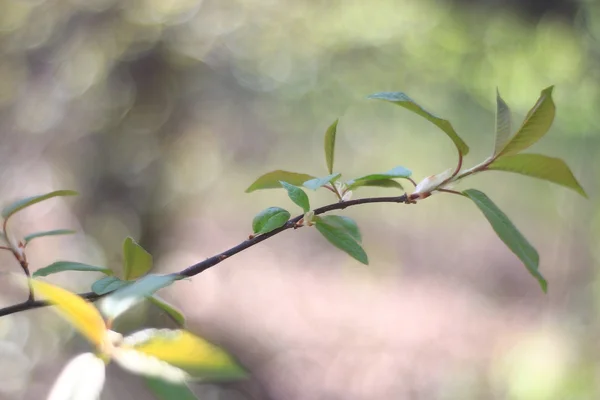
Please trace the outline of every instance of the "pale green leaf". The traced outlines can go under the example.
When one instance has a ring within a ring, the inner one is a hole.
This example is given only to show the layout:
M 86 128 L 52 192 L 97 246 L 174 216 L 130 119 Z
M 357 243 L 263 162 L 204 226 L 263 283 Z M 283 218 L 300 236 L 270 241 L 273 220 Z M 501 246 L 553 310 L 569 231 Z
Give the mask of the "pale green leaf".
M 313 179 L 315 177 L 307 174 L 291 172 L 280 170 L 276 170 L 263 175 L 260 177 L 251 185 L 246 190 L 247 193 L 257 190 L 264 189 L 281 188 L 280 181 L 284 181 L 297 186 L 301 185 L 307 180 Z
M 354 180 L 347 182 L 348 188 L 349 190 L 353 190 L 365 186 L 375 187 L 392 188 L 396 188 L 402 190 L 404 190 L 403 186 L 398 182 L 392 179 L 382 179 L 380 180 L 376 180 L 358 181 Z
M 103 295 L 114 291 L 122 287 L 130 284 L 131 282 L 124 281 L 117 277 L 113 276 L 107 276 L 98 280 L 92 284 L 91 288 L 93 292 L 99 295 Z
M 487 169 L 513 172 L 549 181 L 572 189 L 586 198 L 587 196 L 585 192 L 569 168 L 564 161 L 560 159 L 538 154 L 518 154 L 514 155 L 500 157 L 489 165 Z
M 61 229 L 56 230 L 44 231 L 30 234 L 24 237 L 25 244 L 26 243 L 28 243 L 37 238 L 51 236 L 62 235 L 73 234 L 77 232 L 73 230 Z
M 542 91 L 538 100 L 532 109 L 528 113 L 522 125 L 516 133 L 501 150 L 497 153 L 499 157 L 518 153 L 534 144 L 546 134 L 553 122 L 555 114 L 555 106 L 552 99 L 552 95 L 553 85 Z
M 357 227 L 355 231 L 354 229 L 349 227 L 350 223 L 336 220 L 332 223 L 323 217 L 315 217 L 316 228 L 331 244 L 345 252 L 363 264 L 368 264 L 368 256 L 356 239 L 360 239 L 360 234 Z
M 326 161 L 329 173 L 331 174 L 333 173 L 334 157 L 335 146 L 337 127 L 339 120 L 340 119 L 336 119 L 329 127 L 326 132 L 324 140 L 324 145 Z
M 327 176 L 320 178 L 316 178 L 303 182 L 303 186 L 307 188 L 312 190 L 316 190 L 321 187 L 325 185 L 336 181 L 341 175 L 340 173 L 335 173 L 337 174 L 331 174 Z
M 296 186 L 283 181 L 280 182 L 282 187 L 286 189 L 289 197 L 292 201 L 300 207 L 307 213 L 310 209 L 310 203 L 308 197 L 304 191 L 300 188 Z
M 518 230 L 503 212 L 483 193 L 474 189 L 469 189 L 462 192 L 467 196 L 476 204 L 490 223 L 498 236 L 509 248 L 524 264 L 532 276 L 537 279 L 543 291 L 547 292 L 547 282 L 538 270 L 539 264 L 539 256 L 536 250 Z
M 497 100 L 496 123 L 496 135 L 495 142 L 494 155 L 498 154 L 506 144 L 510 137 L 511 133 L 511 114 L 510 110 L 508 106 L 501 97 L 499 92 L 497 89 Z
M 2 211 L 2 218 L 7 219 L 14 214 L 19 211 L 25 208 L 40 202 L 54 197 L 65 196 L 73 196 L 79 194 L 75 191 L 69 190 L 58 190 L 45 194 L 21 199 L 5 207 Z
M 463 155 L 467 155 L 469 151 L 469 147 L 467 145 L 459 136 L 454 129 L 449 121 L 438 117 L 427 111 L 415 102 L 408 96 L 404 93 L 400 92 L 381 92 L 369 96 L 367 98 L 387 101 L 405 108 L 428 120 L 442 130 L 452 140 L 459 152 Z
M 31 275 L 34 277 L 41 277 L 56 273 L 67 271 L 99 272 L 103 273 L 107 275 L 111 275 L 114 273 L 110 268 L 94 266 L 82 263 L 77 262 L 65 261 L 57 261 L 52 264 L 37 270 Z
M 152 255 L 150 254 L 136 242 L 131 237 L 127 237 L 123 243 L 123 256 L 124 260 L 123 277 L 126 280 L 134 280 L 148 273 L 152 269 L 153 263 Z

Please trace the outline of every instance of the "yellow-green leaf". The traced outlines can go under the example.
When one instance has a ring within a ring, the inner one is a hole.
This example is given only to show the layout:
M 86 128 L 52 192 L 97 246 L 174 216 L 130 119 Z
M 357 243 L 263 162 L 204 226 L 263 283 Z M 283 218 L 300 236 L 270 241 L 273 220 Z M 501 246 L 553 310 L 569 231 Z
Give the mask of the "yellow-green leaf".
M 501 97 L 499 92 L 497 89 L 497 100 L 496 123 L 496 137 L 495 142 L 494 155 L 498 154 L 503 148 L 510 137 L 511 133 L 511 114 L 510 110 L 508 106 Z
M 123 278 L 126 280 L 134 280 L 147 274 L 151 270 L 153 263 L 152 255 L 151 255 L 142 247 L 130 237 L 127 237 L 123 244 L 124 267 L 123 274 Z
M 228 353 L 211 343 L 184 330 L 152 329 L 146 329 L 125 338 L 123 345 L 131 348 L 150 356 L 157 358 L 183 370 L 197 377 L 217 379 L 234 379 L 244 377 L 246 372 Z
M 334 157 L 335 146 L 337 127 L 339 120 L 340 119 L 336 119 L 329 127 L 325 133 L 324 144 L 325 154 L 327 166 L 329 173 L 331 174 L 333 173 Z
M 25 208 L 40 202 L 54 197 L 63 196 L 73 196 L 79 194 L 75 191 L 69 190 L 58 190 L 46 194 L 35 196 L 30 197 L 18 200 L 6 207 L 2 211 L 2 218 L 7 219 L 14 214 L 19 211 Z
M 488 166 L 488 169 L 513 172 L 549 181 L 572 189 L 583 196 L 587 197 L 586 193 L 564 161 L 560 159 L 538 154 L 518 154 L 514 155 L 500 157 Z
M 44 299 L 57 307 L 53 308 L 63 317 L 78 331 L 96 346 L 100 346 L 104 340 L 106 331 L 106 325 L 101 315 L 95 307 L 81 297 L 69 291 L 54 285 L 35 279 L 29 279 L 36 298 Z
M 528 112 L 522 125 L 516 133 L 501 150 L 497 153 L 499 157 L 518 153 L 534 144 L 546 134 L 553 122 L 555 114 L 555 106 L 552 99 L 552 95 L 553 85 L 542 91 L 539 98 L 533 108 Z
M 260 177 L 245 190 L 248 193 L 256 190 L 265 189 L 281 188 L 280 181 L 284 181 L 297 186 L 301 185 L 306 181 L 314 178 L 314 176 L 306 174 L 291 172 L 280 170 L 276 170 L 263 175 Z

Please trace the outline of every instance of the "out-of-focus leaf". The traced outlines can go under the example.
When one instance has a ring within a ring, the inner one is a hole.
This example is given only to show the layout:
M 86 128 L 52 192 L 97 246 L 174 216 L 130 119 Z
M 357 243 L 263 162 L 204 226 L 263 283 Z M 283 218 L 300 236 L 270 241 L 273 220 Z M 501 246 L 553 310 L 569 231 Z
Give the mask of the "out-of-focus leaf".
M 93 353 L 85 353 L 77 356 L 70 360 L 58 377 L 48 395 L 47 400 L 64 400 L 87 399 L 99 399 L 104 385 L 106 373 L 106 366 L 104 361 Z
M 180 326 L 185 326 L 185 318 L 182 311 L 173 305 L 169 303 L 157 295 L 156 294 L 147 298 L 149 301 L 164 311 Z
M 152 295 L 158 290 L 170 285 L 175 281 L 181 279 L 181 276 L 176 274 L 160 275 L 151 274 L 145 276 L 134 282 L 117 290 L 103 299 L 100 304 L 100 308 L 105 316 L 111 319 L 115 318 L 137 303 L 144 298 Z
M 55 230 L 45 231 L 39 232 L 28 235 L 24 238 L 25 243 L 28 243 L 34 239 L 42 237 L 61 235 L 73 234 L 77 232 L 73 230 L 61 229 L 57 229 L 59 230 Z
M 152 255 L 151 255 L 130 237 L 127 237 L 123 244 L 124 265 L 123 276 L 125 280 L 134 280 L 144 275 L 151 270 L 153 263 Z
M 54 305 L 53 309 L 69 322 L 72 326 L 89 340 L 94 345 L 99 346 L 103 343 L 107 329 L 104 320 L 96 308 L 81 297 L 71 292 L 57 286 L 35 279 L 29 279 L 30 283 L 36 297 L 43 299 Z
M 398 182 L 392 179 L 383 179 L 379 180 L 375 180 L 359 181 L 353 180 L 348 182 L 348 189 L 353 190 L 359 187 L 368 186 L 374 187 L 395 188 L 402 190 L 404 190 L 403 186 Z
M 356 239 L 360 239 L 360 234 L 354 222 L 350 222 L 347 220 L 333 219 L 330 218 L 336 216 L 328 216 L 329 220 L 324 217 L 315 217 L 316 229 L 332 244 L 360 262 L 364 264 L 368 265 L 368 256 Z
M 175 384 L 183 384 L 191 378 L 187 372 L 162 360 L 131 348 L 127 346 L 118 346 L 112 350 L 111 354 L 112 358 L 118 365 L 132 373 L 145 377 L 156 378 Z
M 263 175 L 260 177 L 251 185 L 246 190 L 247 193 L 257 190 L 264 189 L 281 188 L 280 181 L 284 181 L 297 186 L 301 185 L 307 180 L 313 179 L 315 177 L 307 174 L 291 172 L 280 170 L 276 170 Z
M 77 191 L 67 190 L 58 190 L 46 194 L 35 196 L 30 197 L 18 200 L 7 206 L 2 210 L 2 218 L 7 219 L 14 214 L 19 211 L 25 208 L 40 202 L 54 197 L 63 196 L 71 196 L 78 195 Z
M 545 135 L 551 126 L 553 122 L 555 114 L 555 106 L 552 99 L 552 95 L 553 85 L 542 91 L 538 100 L 532 109 L 528 113 L 522 125 L 516 133 L 498 153 L 498 157 L 515 154 L 529 147 L 535 143 Z
M 287 191 L 288 195 L 292 201 L 304 210 L 304 212 L 308 212 L 310 209 L 310 203 L 308 197 L 304 191 L 300 188 L 296 186 L 283 181 L 279 182 Z
M 518 230 L 503 212 L 483 193 L 474 189 L 469 189 L 462 192 L 467 196 L 476 204 L 490 223 L 498 236 L 524 264 L 532 276 L 537 279 L 543 291 L 547 292 L 547 282 L 538 270 L 539 262 L 539 256 L 536 250 Z
M 130 282 L 124 281 L 114 276 L 107 276 L 98 280 L 92 284 L 91 288 L 94 293 L 101 295 L 112 292 L 122 287 L 130 284 Z
M 335 182 L 341 175 L 340 173 L 335 173 L 337 174 L 331 174 L 327 176 L 320 178 L 316 178 L 303 182 L 303 186 L 307 188 L 312 190 L 316 190 L 321 187 L 329 183 Z
M 196 400 L 197 398 L 193 392 L 184 384 L 176 384 L 155 378 L 145 378 L 146 384 L 149 388 L 159 400 Z
M 336 119 L 329 127 L 325 133 L 324 144 L 325 156 L 328 170 L 331 175 L 333 173 L 334 157 L 335 146 L 337 127 L 339 120 L 340 119 Z
M 563 160 L 539 154 L 515 154 L 517 155 L 504 156 L 497 159 L 488 166 L 488 169 L 513 172 L 549 181 L 572 189 L 586 198 L 587 196 L 585 192 L 574 176 L 570 169 Z
M 511 114 L 510 110 L 508 106 L 501 97 L 499 92 L 497 89 L 497 100 L 496 123 L 496 133 L 495 142 L 494 155 L 498 154 L 506 144 L 510 137 L 511 133 Z
M 77 262 L 65 261 L 58 261 L 50 265 L 39 269 L 33 273 L 32 277 L 41 277 L 60 272 L 67 271 L 76 271 L 95 272 L 99 272 L 103 273 L 107 275 L 112 275 L 113 271 L 109 268 L 94 266 L 82 263 Z
M 205 379 L 237 379 L 245 377 L 247 373 L 232 357 L 223 350 L 207 341 L 184 330 L 152 329 L 147 329 L 135 333 L 125 338 L 122 347 L 129 347 L 152 357 L 157 358 L 185 371 L 195 377 L 201 377 Z
M 274 230 L 283 226 L 289 219 L 291 215 L 287 210 L 277 207 L 269 207 L 258 214 L 254 217 L 252 225 L 254 234 L 262 234 L 270 232 Z
M 428 120 L 429 121 L 440 128 L 452 140 L 459 152 L 463 155 L 468 154 L 469 148 L 465 142 L 461 139 L 454 129 L 449 121 L 436 116 L 427 111 L 415 102 L 408 96 L 404 93 L 400 92 L 381 92 L 369 96 L 367 98 L 387 101 L 405 108 Z

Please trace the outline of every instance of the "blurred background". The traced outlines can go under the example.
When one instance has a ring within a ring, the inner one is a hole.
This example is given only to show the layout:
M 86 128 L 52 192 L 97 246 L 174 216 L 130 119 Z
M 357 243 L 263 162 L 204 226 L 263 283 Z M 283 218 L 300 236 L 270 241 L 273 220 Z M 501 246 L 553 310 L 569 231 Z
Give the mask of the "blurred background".
M 381 204 L 351 208 L 342 213 L 358 220 L 371 262 L 366 268 L 326 243 L 313 229 L 303 229 L 279 235 L 190 280 L 161 291 L 162 296 L 185 311 L 191 330 L 227 347 L 252 371 L 252 380 L 238 384 L 194 386 L 201 399 L 592 399 L 600 397 L 600 276 L 599 122 L 600 90 L 600 2 L 589 0 L 453 0 L 329 0 L 0 0 L 0 198 L 3 203 L 57 189 L 78 189 L 79 198 L 44 202 L 16 216 L 10 226 L 17 236 L 44 229 L 77 228 L 77 236 L 41 239 L 31 245 L 28 256 L 33 270 L 61 259 L 120 268 L 122 239 L 130 235 L 154 255 L 157 272 L 177 271 L 243 241 L 251 231 L 252 216 L 269 205 L 296 209 L 283 190 L 243 193 L 257 176 L 275 169 L 326 175 L 322 144 L 325 129 L 340 116 L 335 169 L 350 178 L 402 165 L 412 170 L 416 181 L 456 165 L 454 145 L 436 127 L 401 108 L 364 98 L 377 91 L 403 91 L 434 113 L 448 119 L 472 148 L 465 166 L 475 165 L 492 152 L 496 86 L 512 110 L 515 129 L 546 86 L 554 85 L 557 116 L 549 134 L 530 151 L 564 158 L 589 195 L 588 201 L 565 188 L 508 173 L 492 172 L 464 180 L 459 189 L 475 187 L 486 192 L 538 249 L 550 292 L 545 296 L 517 259 L 502 243 L 473 204 L 457 196 L 439 194 L 413 206 Z M 45 308 L 0 318 L 0 399 L 41 399 L 69 357 L 89 347 Z M 112 366 L 102 399 L 152 398 L 143 381 Z M 169 324 L 164 315 L 149 307 L 136 308 L 126 328 Z M 97 276 L 73 272 L 47 278 L 72 290 L 87 291 Z M 335 201 L 328 192 L 309 193 L 314 207 Z M 391 195 L 394 189 L 365 188 L 355 197 Z M 26 294 L 8 295 L 4 285 L 1 306 L 25 300 Z M 3 271 L 20 271 L 13 258 L 2 254 Z

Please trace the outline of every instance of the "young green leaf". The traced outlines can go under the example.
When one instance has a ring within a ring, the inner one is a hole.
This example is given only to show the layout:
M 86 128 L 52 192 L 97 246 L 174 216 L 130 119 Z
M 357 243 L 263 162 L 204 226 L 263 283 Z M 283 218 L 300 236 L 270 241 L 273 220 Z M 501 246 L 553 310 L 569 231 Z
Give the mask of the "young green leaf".
M 181 310 L 166 301 L 157 295 L 155 294 L 147 299 L 156 306 L 164 311 L 180 326 L 185 326 L 185 318 Z
M 359 229 L 357 224 L 354 220 L 350 218 L 345 216 L 331 215 L 326 216 L 319 217 L 316 219 L 320 219 L 321 223 L 324 223 L 330 226 L 343 230 L 349 234 L 355 241 L 359 243 L 363 240 Z
M 368 265 L 368 256 L 357 241 L 360 240 L 360 234 L 353 220 L 348 221 L 346 220 L 334 219 L 323 217 L 315 217 L 315 225 L 318 231 L 332 244 L 360 262 L 364 264 Z
M 361 177 L 355 179 L 348 185 L 352 186 L 355 182 L 364 181 L 375 181 L 393 178 L 407 178 L 412 175 L 412 171 L 400 166 L 398 166 L 388 171 L 383 173 L 371 174 Z
M 336 119 L 329 127 L 326 132 L 324 141 L 324 145 L 326 161 L 329 173 L 331 174 L 333 173 L 334 157 L 335 146 L 337 127 L 339 120 L 340 119 Z
M 367 98 L 372 99 L 383 100 L 403 107 L 426 119 L 441 129 L 452 140 L 459 152 L 463 155 L 467 155 L 469 151 L 469 147 L 467 145 L 458 135 L 449 121 L 436 116 L 427 111 L 402 92 L 381 92 L 368 96 Z
M 537 279 L 543 291 L 547 292 L 547 282 L 538 270 L 539 262 L 539 255 L 535 249 L 517 229 L 503 212 L 483 193 L 474 189 L 469 189 L 462 192 L 472 200 L 483 213 L 492 226 L 497 235 L 524 264 L 532 276 Z
M 310 209 L 310 205 L 308 197 L 304 191 L 300 188 L 296 186 L 283 181 L 280 181 L 281 186 L 287 190 L 288 195 L 292 201 L 304 210 L 304 212 L 308 212 Z
M 510 110 L 508 106 L 501 97 L 499 92 L 497 89 L 497 100 L 496 123 L 496 138 L 495 142 L 494 155 L 498 154 L 506 144 L 510 137 L 511 133 L 511 114 Z
M 95 272 L 99 272 L 103 273 L 107 275 L 112 275 L 113 271 L 111 269 L 103 267 L 99 267 L 77 262 L 63 261 L 58 261 L 54 263 L 45 267 L 39 269 L 32 274 L 32 277 L 41 277 L 60 272 L 67 271 L 78 271 Z
M 246 189 L 247 193 L 257 190 L 264 189 L 281 188 L 280 181 L 284 181 L 297 186 L 302 185 L 307 180 L 312 179 L 315 177 L 307 174 L 291 172 L 280 170 L 276 170 L 263 175 L 260 177 Z
M 162 400 L 196 400 L 197 398 L 190 388 L 184 384 L 177 384 L 156 378 L 147 378 L 145 380 L 147 387 L 153 392 L 157 399 Z
M 98 280 L 92 284 L 91 288 L 94 293 L 101 295 L 115 291 L 120 288 L 126 286 L 130 284 L 130 282 L 124 281 L 114 276 L 107 276 Z
M 254 234 L 262 234 L 270 232 L 274 230 L 283 226 L 289 219 L 291 215 L 287 210 L 277 207 L 269 207 L 258 214 L 254 217 L 252 225 Z
M 126 280 L 134 280 L 144 275 L 151 270 L 153 263 L 152 255 L 151 255 L 130 237 L 127 237 L 123 244 L 123 253 L 124 261 L 123 278 Z
M 375 187 L 392 188 L 396 188 L 402 190 L 404 190 L 403 186 L 398 182 L 392 179 L 382 179 L 380 180 L 366 180 L 368 181 L 359 180 L 361 181 L 353 180 L 347 182 L 348 190 L 353 190 L 359 187 L 368 186 Z
M 303 186 L 307 188 L 312 190 L 316 190 L 321 187 L 329 183 L 335 182 L 341 175 L 341 173 L 337 173 L 335 174 L 331 174 L 327 176 L 320 178 L 316 178 L 303 182 Z
M 555 106 L 552 99 L 552 95 L 553 85 L 542 91 L 538 100 L 532 109 L 528 112 L 522 125 L 516 133 L 497 154 L 499 157 L 518 153 L 534 144 L 546 134 L 553 122 L 555 114 Z
M 77 232 L 73 230 L 61 229 L 57 229 L 59 230 L 42 231 L 42 232 L 33 233 L 29 235 L 25 236 L 24 240 L 26 244 L 37 238 L 51 236 L 61 235 L 74 234 Z
M 514 155 L 500 157 L 489 165 L 487 169 L 513 172 L 549 181 L 572 189 L 586 198 L 587 196 L 585 192 L 574 176 L 570 169 L 563 160 L 539 154 L 518 154 Z
M 58 190 L 42 195 L 35 196 L 21 199 L 5 207 L 2 211 L 2 218 L 7 219 L 13 215 L 17 212 L 25 208 L 40 202 L 54 197 L 63 196 L 73 196 L 79 194 L 75 191 L 69 190 Z

